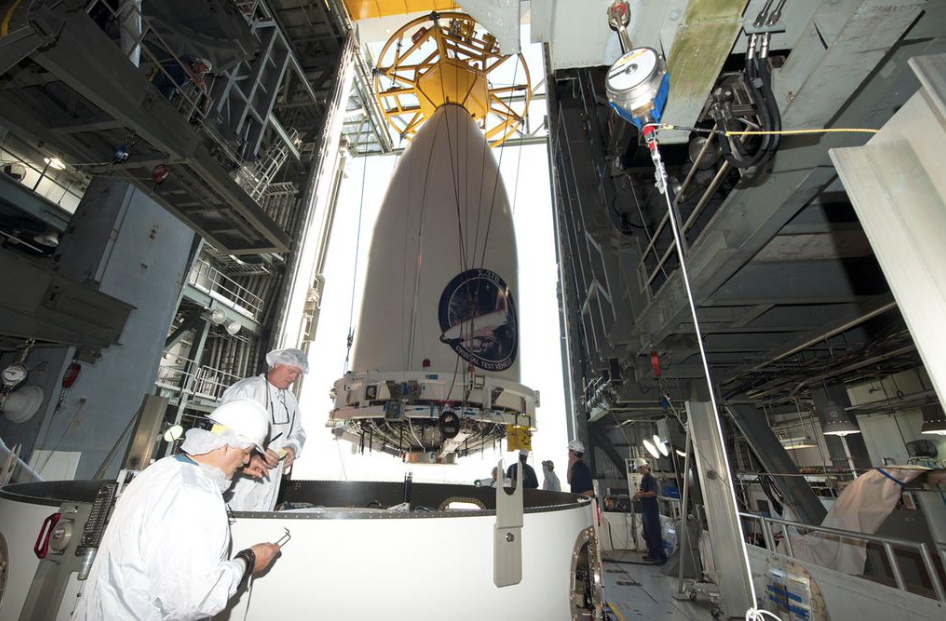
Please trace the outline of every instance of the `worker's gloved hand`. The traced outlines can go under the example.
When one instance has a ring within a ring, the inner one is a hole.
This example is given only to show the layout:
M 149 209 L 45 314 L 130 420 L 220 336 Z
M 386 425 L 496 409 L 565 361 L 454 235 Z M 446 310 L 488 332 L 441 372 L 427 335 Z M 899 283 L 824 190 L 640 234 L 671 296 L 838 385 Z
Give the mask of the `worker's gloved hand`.
M 271 449 L 266 449 L 265 458 L 265 463 L 268 468 L 271 469 L 275 468 L 278 464 L 280 460 L 278 453 Z
M 280 547 L 272 543 L 260 543 L 255 545 L 251 546 L 250 550 L 255 554 L 255 562 L 252 573 L 257 574 L 263 571 L 271 565 L 280 552 Z
M 284 467 L 284 471 L 290 469 L 294 461 L 295 457 L 295 449 L 289 446 L 283 448 L 286 454 L 284 460 L 285 460 Z
M 244 475 L 259 479 L 263 478 L 268 476 L 268 468 L 266 463 L 262 457 L 254 453 L 249 459 L 249 463 L 243 467 L 242 471 Z

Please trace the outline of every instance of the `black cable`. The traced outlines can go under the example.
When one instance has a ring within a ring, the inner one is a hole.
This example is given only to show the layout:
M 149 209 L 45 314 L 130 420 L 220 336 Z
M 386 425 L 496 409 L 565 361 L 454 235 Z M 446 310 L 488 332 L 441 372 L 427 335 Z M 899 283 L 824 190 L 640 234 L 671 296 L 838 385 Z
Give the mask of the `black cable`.
M 610 202 L 610 206 L 611 210 L 618 220 L 618 224 L 626 224 L 632 228 L 642 230 L 647 230 L 645 226 L 639 225 L 631 221 L 630 218 L 626 218 L 623 213 L 618 211 L 615 207 L 615 204 L 617 199 L 617 195 L 615 195 Z M 619 226 L 619 230 L 622 232 L 626 232 L 623 226 Z
M 764 135 L 755 152 L 751 154 L 740 139 L 733 139 L 726 141 L 720 141 L 723 156 L 730 165 L 736 168 L 745 169 L 762 164 L 767 160 L 771 139 L 771 135 Z M 761 93 L 756 85 L 758 68 L 757 59 L 753 58 L 747 60 L 744 76 L 750 97 L 759 114 L 761 127 L 766 131 L 770 131 L 772 127 L 772 120 L 767 106 Z M 735 131 L 730 124 L 732 119 L 721 119 L 725 131 Z M 738 155 L 733 153 L 734 148 Z
M 758 113 L 761 128 L 765 131 L 774 132 L 781 131 L 782 124 L 780 114 L 771 86 L 771 70 L 766 60 L 758 58 L 748 58 L 744 74 L 749 95 Z M 720 146 L 725 160 L 734 167 L 744 169 L 763 166 L 771 160 L 780 145 L 781 137 L 776 134 L 765 134 L 751 156 L 740 139 L 720 140 Z M 721 118 L 717 120 L 725 132 L 736 130 L 730 126 L 730 119 Z

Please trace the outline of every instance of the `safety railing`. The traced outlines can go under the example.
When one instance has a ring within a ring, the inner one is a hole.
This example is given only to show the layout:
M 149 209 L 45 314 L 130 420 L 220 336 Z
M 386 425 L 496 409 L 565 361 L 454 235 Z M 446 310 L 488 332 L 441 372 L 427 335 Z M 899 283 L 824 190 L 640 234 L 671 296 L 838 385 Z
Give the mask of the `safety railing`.
M 248 164 L 240 168 L 235 174 L 235 180 L 255 201 L 260 202 L 273 185 L 273 180 L 276 175 L 288 158 L 290 153 L 289 146 L 286 142 L 280 140 L 275 142 L 262 154 L 257 163 Z M 297 148 L 302 144 L 297 130 L 293 129 L 288 134 L 288 138 Z
M 664 213 L 663 217 L 650 235 L 649 242 L 643 251 L 638 265 L 642 291 L 655 295 L 668 275 L 667 264 L 676 254 L 676 244 L 670 224 L 670 213 Z M 674 198 L 671 205 L 675 219 L 679 226 L 684 252 L 690 249 L 686 236 L 693 228 L 714 194 L 729 173 L 730 165 L 725 161 L 703 191 L 702 195 L 684 222 L 679 204 L 686 198 L 686 193 L 699 167 L 694 163 L 680 187 L 674 191 Z M 711 146 L 715 134 L 711 134 L 704 142 L 695 162 L 700 163 Z M 664 275 L 664 281 L 655 282 L 660 274 Z
M 75 211 L 86 189 L 86 185 L 70 175 L 64 180 L 60 178 L 60 170 L 67 164 L 52 160 L 42 163 L 27 158 L 5 148 L 0 148 L 0 171 L 29 188 L 34 192 L 71 213 Z M 42 155 L 37 152 L 37 157 L 42 160 Z M 20 171 L 16 169 L 22 167 Z
M 198 397 L 209 400 L 219 401 L 226 389 L 243 378 L 226 371 L 205 365 L 198 366 L 192 360 L 184 358 L 176 358 L 173 365 L 159 367 L 158 376 L 156 383 L 157 387 L 176 393 L 186 394 L 190 397 Z
M 174 364 L 159 366 L 156 384 L 160 387 L 178 391 L 183 388 L 189 375 L 188 369 L 193 366 L 193 361 L 183 358 L 176 358 Z
M 151 25 L 148 18 L 142 13 L 142 0 L 124 0 L 115 4 L 104 0 L 90 0 L 86 5 L 86 12 L 116 44 L 132 64 L 148 71 L 148 79 L 190 124 L 200 126 L 216 142 L 220 152 L 236 165 L 242 165 L 244 161 L 228 142 L 220 136 L 213 123 L 205 123 L 212 104 L 211 95 L 216 78 L 206 66 L 202 66 L 202 60 L 181 55 Z
M 235 310 L 243 309 L 252 319 L 257 320 L 261 317 L 264 306 L 263 299 L 225 274 L 201 257 L 196 260 L 188 276 L 188 283 L 203 290 L 209 294 L 216 294 L 235 306 Z
M 862 541 L 876 544 L 882 547 L 898 590 L 910 593 L 894 549 L 908 550 L 919 554 L 937 600 L 946 604 L 946 596 L 930 551 L 925 543 L 896 538 L 885 537 L 821 526 L 817 526 L 755 514 L 742 512 L 738 514 L 745 520 L 753 520 L 759 523 L 765 547 L 771 552 L 796 559 L 789 531 L 791 529 L 829 534 L 844 540 Z M 784 552 L 776 549 L 776 543 L 772 525 L 779 529 L 784 547 Z M 946 567 L 946 543 L 937 543 L 937 552 Z
M 195 376 L 193 395 L 208 399 L 219 401 L 226 389 L 242 379 L 241 377 L 225 371 L 207 366 L 202 366 L 198 370 Z
M 661 509 L 660 513 L 666 516 L 673 521 L 679 521 L 681 512 L 681 500 L 682 499 L 668 496 L 658 496 L 657 499 Z

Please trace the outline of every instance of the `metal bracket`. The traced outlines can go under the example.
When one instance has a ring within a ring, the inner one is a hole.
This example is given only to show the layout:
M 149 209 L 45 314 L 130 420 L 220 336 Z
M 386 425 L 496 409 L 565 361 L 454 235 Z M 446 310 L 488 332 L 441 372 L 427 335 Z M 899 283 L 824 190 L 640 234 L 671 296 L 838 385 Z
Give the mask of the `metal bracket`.
M 516 468 L 515 491 L 511 494 L 506 491 L 503 484 L 502 460 L 497 463 L 496 497 L 496 521 L 494 533 L 494 584 L 498 587 L 512 586 L 522 581 L 522 565 L 521 532 L 523 524 L 523 497 L 522 468 Z

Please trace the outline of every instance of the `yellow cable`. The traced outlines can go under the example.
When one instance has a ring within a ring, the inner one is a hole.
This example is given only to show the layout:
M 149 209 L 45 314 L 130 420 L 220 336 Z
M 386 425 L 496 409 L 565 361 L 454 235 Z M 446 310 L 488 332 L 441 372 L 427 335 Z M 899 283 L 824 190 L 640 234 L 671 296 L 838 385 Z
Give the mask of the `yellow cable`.
M 791 130 L 769 131 L 756 130 L 734 131 L 725 131 L 723 135 L 730 136 L 761 135 L 791 135 L 810 134 L 833 133 L 868 133 L 875 134 L 880 131 L 876 129 L 858 128 L 824 128 L 820 129 L 803 129 Z
M 718 131 L 712 132 L 728 136 L 765 135 L 795 135 L 812 134 L 835 133 L 866 133 L 875 134 L 881 131 L 877 129 L 861 128 L 821 128 L 819 129 L 803 129 L 774 131 L 756 130 L 732 131 Z M 670 124 L 652 124 L 657 128 L 663 130 L 696 131 L 701 131 L 705 133 L 711 133 L 712 130 L 704 130 L 688 127 L 678 126 Z

